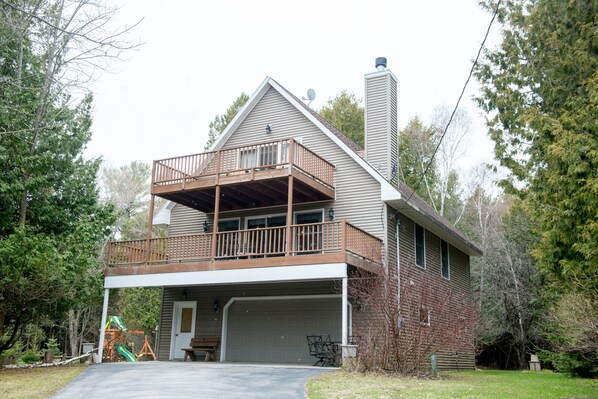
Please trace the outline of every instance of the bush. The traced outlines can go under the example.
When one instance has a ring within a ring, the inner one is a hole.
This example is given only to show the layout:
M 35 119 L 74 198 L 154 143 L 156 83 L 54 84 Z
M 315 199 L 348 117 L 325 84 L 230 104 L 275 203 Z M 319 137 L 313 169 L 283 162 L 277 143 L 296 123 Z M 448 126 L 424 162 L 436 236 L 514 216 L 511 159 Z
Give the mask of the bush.
M 598 377 L 598 328 L 598 301 L 590 294 L 579 292 L 571 292 L 561 297 L 552 309 L 550 330 L 547 337 L 551 345 L 551 350 L 542 352 L 543 361 L 548 362 L 558 371 L 584 377 Z
M 26 364 L 31 364 L 36 362 L 40 360 L 40 355 L 37 351 L 28 350 L 22 354 L 19 360 L 19 363 Z
M 55 338 L 50 338 L 46 344 L 47 349 L 43 351 L 46 352 L 50 352 L 52 353 L 54 357 L 58 357 L 62 355 L 62 354 L 58 346 L 58 344 Z

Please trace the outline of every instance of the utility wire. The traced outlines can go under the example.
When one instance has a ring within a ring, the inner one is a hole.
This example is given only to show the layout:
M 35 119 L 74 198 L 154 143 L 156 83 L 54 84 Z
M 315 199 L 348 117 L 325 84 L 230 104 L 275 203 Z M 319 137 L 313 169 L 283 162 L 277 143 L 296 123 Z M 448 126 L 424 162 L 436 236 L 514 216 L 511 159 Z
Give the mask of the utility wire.
M 458 99 L 437 145 L 422 175 L 406 201 L 407 204 L 421 184 L 431 165 L 447 132 L 457 110 L 470 80 L 477 65 L 479 58 L 484 47 L 490 31 L 499 9 L 500 4 L 502 0 L 498 0 L 483 40 L 480 46 L 475 59 L 470 70 L 469 74 Z

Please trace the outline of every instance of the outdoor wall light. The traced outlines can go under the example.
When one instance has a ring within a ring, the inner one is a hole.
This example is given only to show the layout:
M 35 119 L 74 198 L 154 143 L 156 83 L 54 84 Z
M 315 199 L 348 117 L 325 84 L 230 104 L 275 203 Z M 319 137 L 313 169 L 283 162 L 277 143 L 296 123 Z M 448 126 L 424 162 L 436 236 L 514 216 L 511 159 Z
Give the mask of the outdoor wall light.
M 272 128 L 270 124 L 267 124 L 265 129 L 267 134 L 270 134 L 272 132 Z
M 334 221 L 335 217 L 334 210 L 332 206 L 331 206 L 329 210 L 329 219 L 330 221 Z
M 186 289 L 183 289 L 182 293 L 182 297 L 183 299 L 187 299 L 188 291 L 188 289 L 184 288 Z
M 207 233 L 209 229 L 208 221 L 206 220 L 205 219 L 203 226 L 204 233 Z
M 216 314 L 219 310 L 219 303 L 217 299 L 215 299 L 213 303 L 213 309 Z

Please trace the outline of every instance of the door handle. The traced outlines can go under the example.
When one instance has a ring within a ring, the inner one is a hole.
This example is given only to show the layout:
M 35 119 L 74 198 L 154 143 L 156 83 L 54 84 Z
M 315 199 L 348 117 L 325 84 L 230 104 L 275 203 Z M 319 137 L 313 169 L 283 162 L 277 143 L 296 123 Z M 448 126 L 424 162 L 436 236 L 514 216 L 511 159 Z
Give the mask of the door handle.
M 180 335 L 178 334 L 178 333 L 174 335 L 176 336 Z

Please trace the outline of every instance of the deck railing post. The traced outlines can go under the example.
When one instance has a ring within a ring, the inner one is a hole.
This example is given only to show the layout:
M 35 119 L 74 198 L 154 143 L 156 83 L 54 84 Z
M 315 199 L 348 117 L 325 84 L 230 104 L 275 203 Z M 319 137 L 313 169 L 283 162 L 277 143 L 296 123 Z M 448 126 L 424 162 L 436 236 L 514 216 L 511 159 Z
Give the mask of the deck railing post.
M 342 220 L 341 223 L 341 252 L 342 254 L 346 254 L 347 246 L 347 224 L 346 220 Z
M 216 185 L 215 194 L 215 204 L 212 234 L 212 252 L 211 256 L 212 260 L 215 260 L 216 256 L 217 237 L 218 227 L 219 210 L 220 200 L 220 185 Z
M 292 136 L 289 140 L 289 152 L 288 159 L 290 167 L 290 169 L 291 169 L 294 163 L 294 156 L 295 146 L 294 144 L 295 140 Z

